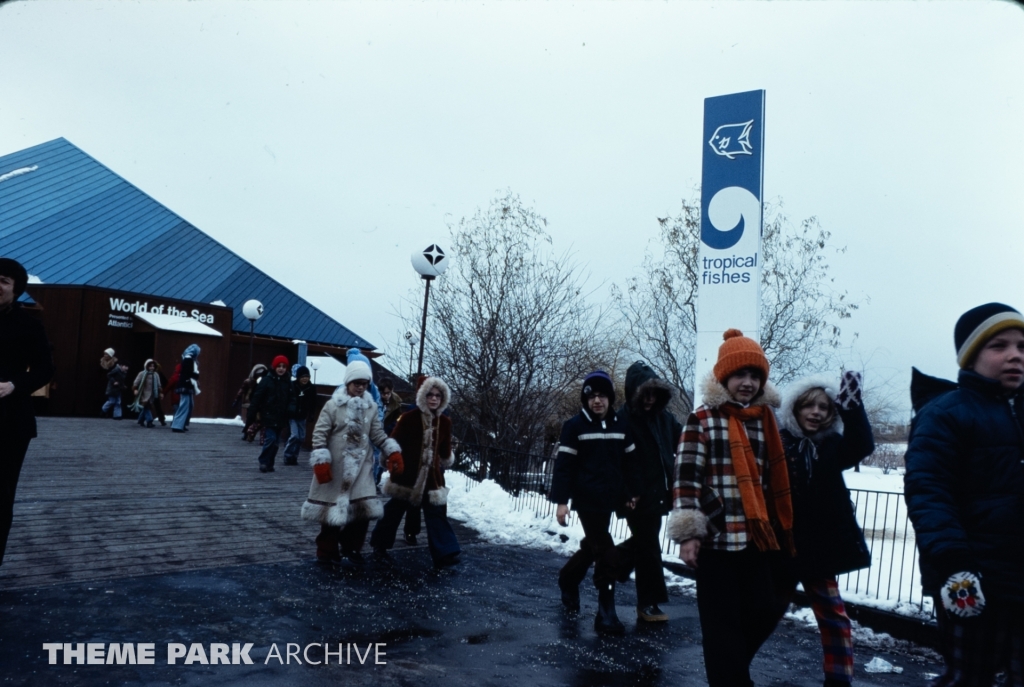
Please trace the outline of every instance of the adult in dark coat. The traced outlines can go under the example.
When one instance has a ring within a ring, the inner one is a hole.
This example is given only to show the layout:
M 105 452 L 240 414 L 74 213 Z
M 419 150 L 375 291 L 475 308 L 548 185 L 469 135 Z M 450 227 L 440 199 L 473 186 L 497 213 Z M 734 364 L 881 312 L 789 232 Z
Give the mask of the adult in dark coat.
M 778 422 L 788 465 L 793 509 L 793 528 L 796 556 L 792 563 L 795 572 L 793 586 L 799 581 L 809 599 L 819 627 L 825 658 L 823 667 L 826 687 L 847 687 L 852 680 L 854 664 L 852 626 L 839 591 L 837 575 L 870 566 L 871 557 L 851 504 L 850 494 L 842 472 L 855 466 L 874 451 L 874 441 L 866 413 L 860 398 L 860 374 L 846 371 L 839 389 L 832 378 L 820 376 L 803 378 L 791 384 L 784 392 Z
M 957 323 L 954 336 L 960 370 L 956 384 L 923 375 L 915 370 L 910 393 L 915 410 L 906 458 L 905 497 L 920 553 L 921 581 L 925 592 L 934 596 L 947 670 L 937 685 L 992 685 L 995 673 L 1009 669 L 1012 684 L 1021 685 L 1021 652 L 1024 641 L 1024 407 L 1024 317 L 1017 310 L 996 302 L 968 310 Z
M 273 359 L 270 372 L 261 379 L 252 397 L 249 412 L 258 418 L 264 429 L 264 444 L 258 459 L 260 473 L 274 472 L 274 464 L 281 436 L 289 420 L 289 407 L 292 401 L 292 382 L 289 372 L 289 362 L 287 356 L 279 355 Z
M 35 419 L 31 403 L 31 394 L 49 382 L 54 372 L 50 346 L 42 324 L 22 309 L 16 299 L 25 291 L 28 276 L 24 268 L 12 259 L 0 258 L 0 565 L 2 563 L 13 516 L 13 508 L 20 471 L 31 439 L 37 436 Z
M 675 457 L 682 431 L 682 424 L 667 408 L 672 396 L 672 389 L 645 362 L 637 361 L 627 369 L 625 381 L 626 400 L 619 414 L 628 419 L 636 449 L 629 468 L 633 474 L 637 492 L 634 509 L 624 514 L 632 536 L 619 545 L 619 580 L 625 582 L 634 566 L 636 570 L 637 612 L 639 620 L 650 622 L 664 622 L 669 618 L 657 605 L 669 601 L 662 566 L 660 535 L 662 519 L 672 508 L 671 489 Z

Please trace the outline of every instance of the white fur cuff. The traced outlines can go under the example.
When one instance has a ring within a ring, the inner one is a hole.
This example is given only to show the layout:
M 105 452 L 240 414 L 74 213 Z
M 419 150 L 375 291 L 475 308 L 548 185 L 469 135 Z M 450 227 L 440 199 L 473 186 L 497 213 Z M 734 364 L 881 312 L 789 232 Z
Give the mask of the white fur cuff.
M 448 487 L 442 487 L 436 490 L 432 490 L 428 492 L 430 504 L 436 506 L 446 505 L 449 491 Z
M 694 509 L 677 509 L 672 511 L 668 519 L 667 530 L 669 537 L 678 544 L 693 538 L 702 539 L 708 534 L 708 518 L 701 511 Z
M 331 456 L 330 451 L 326 448 L 319 448 L 313 450 L 310 456 L 309 462 L 311 467 L 320 464 L 331 463 Z
M 401 453 L 401 448 L 397 441 L 393 438 L 389 438 L 384 441 L 381 447 L 382 452 L 385 458 L 394 453 Z
M 451 468 L 454 463 L 454 454 L 451 454 L 446 458 L 441 459 L 440 465 L 443 469 L 447 469 Z

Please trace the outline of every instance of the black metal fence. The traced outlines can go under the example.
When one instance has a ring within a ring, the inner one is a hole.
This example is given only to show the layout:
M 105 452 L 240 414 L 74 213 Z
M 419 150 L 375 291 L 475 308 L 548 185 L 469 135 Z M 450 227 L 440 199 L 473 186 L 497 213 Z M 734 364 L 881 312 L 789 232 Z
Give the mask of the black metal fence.
M 915 538 L 901 493 L 854 489 L 851 493 L 852 504 L 872 555 L 872 567 L 841 576 L 838 583 L 852 602 L 859 598 L 868 603 L 899 604 L 912 605 L 925 612 L 931 611 L 931 601 L 923 596 L 919 583 L 918 558 Z M 463 443 L 457 449 L 453 469 L 471 478 L 470 486 L 490 478 L 512 497 L 514 511 L 530 511 L 541 517 L 554 516 L 556 506 L 547 500 L 555 458 L 511 450 Z M 618 542 L 629 536 L 625 521 L 613 517 L 611 533 Z M 679 546 L 670 540 L 663 525 L 662 530 L 662 552 L 679 558 Z M 575 522 L 575 514 L 570 514 L 570 525 Z

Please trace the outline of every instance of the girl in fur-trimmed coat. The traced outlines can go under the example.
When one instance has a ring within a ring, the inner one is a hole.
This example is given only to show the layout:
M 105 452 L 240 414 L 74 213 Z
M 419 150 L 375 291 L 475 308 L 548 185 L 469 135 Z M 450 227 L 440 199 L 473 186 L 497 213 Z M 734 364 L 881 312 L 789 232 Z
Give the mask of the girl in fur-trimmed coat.
M 327 563 L 341 562 L 341 554 L 358 564 L 364 562 L 361 552 L 370 521 L 381 517 L 382 512 L 372 473 L 374 445 L 379 447 L 399 472 L 403 462 L 398 443 L 383 432 L 377 405 L 366 390 L 372 375 L 369 366 L 361 362 L 352 362 L 346 369 L 343 386 L 337 389 L 322 410 L 313 432 L 310 462 L 315 475 L 301 513 L 303 519 L 321 523 L 321 530 L 316 539 L 318 560 Z
M 793 383 L 785 390 L 779 415 L 780 432 L 788 461 L 794 511 L 794 536 L 797 552 L 795 563 L 796 580 L 802 584 L 817 619 L 823 647 L 825 687 L 848 687 L 852 680 L 854 663 L 851 625 L 836 580 L 837 575 L 870 566 L 871 557 L 858 524 L 842 473 L 872 453 L 875 445 L 861 398 L 860 374 L 846 371 L 838 389 L 833 380 L 820 376 L 804 378 Z
M 673 510 L 668 523 L 669 536 L 681 546 L 680 557 L 696 570 L 697 598 L 706 671 L 709 687 L 733 687 L 752 684 L 748 668 L 761 645 L 770 636 L 788 605 L 791 576 L 786 568 L 786 560 L 793 552 L 793 514 L 786 460 L 773 409 L 779 405 L 778 393 L 768 381 L 769 363 L 760 346 L 737 329 L 726 330 L 713 371 L 702 383 L 703 404 L 691 413 L 684 428 L 674 468 Z
M 383 516 L 376 526 L 371 539 L 371 545 L 382 558 L 394 544 L 397 529 L 403 515 L 412 507 L 421 506 L 426 526 L 429 549 L 435 566 L 441 567 L 457 564 L 461 550 L 454 531 L 447 517 L 447 503 L 448 489 L 445 484 L 444 471 L 453 464 L 451 420 L 442 414 L 450 401 L 450 390 L 446 383 L 435 377 L 428 377 L 421 385 L 416 396 L 416 407 L 401 415 L 392 433 L 392 437 L 401 447 L 405 462 L 404 471 L 394 471 L 389 463 L 390 478 L 383 487 L 384 492 L 392 497 L 385 506 Z

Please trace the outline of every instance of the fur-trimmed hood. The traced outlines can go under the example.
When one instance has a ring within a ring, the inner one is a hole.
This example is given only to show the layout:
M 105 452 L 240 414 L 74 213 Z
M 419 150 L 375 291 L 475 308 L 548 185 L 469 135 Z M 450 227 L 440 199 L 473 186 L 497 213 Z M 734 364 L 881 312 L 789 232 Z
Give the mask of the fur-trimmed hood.
M 627 370 L 625 380 L 626 402 L 631 411 L 639 412 L 642 397 L 647 390 L 653 391 L 656 399 L 650 415 L 656 415 L 666 408 L 674 393 L 670 385 L 658 377 L 654 370 L 642 361 L 636 361 Z
M 264 373 L 268 371 L 268 369 L 266 365 L 262 363 L 256 363 L 253 367 L 248 378 L 251 380 L 255 380 L 258 373 L 262 371 Z
M 702 395 L 702 404 L 709 408 L 718 408 L 726 403 L 731 402 L 731 398 L 725 386 L 715 378 L 713 373 L 709 372 L 701 383 Z M 765 405 L 777 409 L 781 403 L 779 392 L 771 382 L 765 382 L 759 395 L 751 402 L 750 406 L 758 406 Z
M 331 399 L 339 407 L 346 405 L 355 398 L 348 394 L 346 387 L 343 385 L 337 387 L 333 393 Z M 356 398 L 361 402 L 360 407 L 364 408 L 371 404 L 376 404 L 368 391 L 364 391 L 362 395 Z
M 777 416 L 780 430 L 786 430 L 795 437 L 804 439 L 805 435 L 797 420 L 793 410 L 797 398 L 807 391 L 814 388 L 821 388 L 835 405 L 838 392 L 838 387 L 834 377 L 826 375 L 812 375 L 800 379 L 790 384 L 782 393 L 782 401 Z M 833 423 L 828 427 L 814 435 L 815 441 L 826 436 L 843 433 L 843 423 L 837 411 Z
M 426 396 L 430 390 L 436 388 L 441 392 L 442 396 L 441 404 L 433 414 L 441 415 L 448 406 L 451 399 L 451 393 L 447 384 L 439 378 L 435 377 L 427 377 L 422 383 L 417 392 L 416 397 L 416 405 L 424 414 L 432 414 L 427 405 Z

